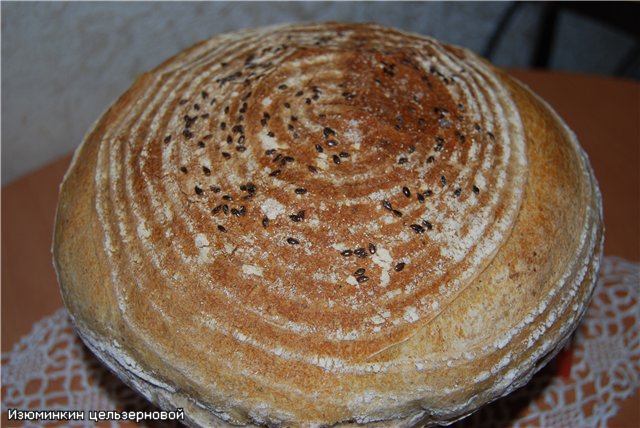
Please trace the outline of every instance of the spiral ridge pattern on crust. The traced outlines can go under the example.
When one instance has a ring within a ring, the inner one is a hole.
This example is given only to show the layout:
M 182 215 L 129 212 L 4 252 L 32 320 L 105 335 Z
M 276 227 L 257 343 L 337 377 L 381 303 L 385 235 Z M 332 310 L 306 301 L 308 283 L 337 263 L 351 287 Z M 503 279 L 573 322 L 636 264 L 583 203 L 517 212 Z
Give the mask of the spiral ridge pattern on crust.
M 263 328 L 282 339 L 281 352 L 323 365 L 322 350 L 350 347 L 357 356 L 358 341 L 379 341 L 380 349 L 404 339 L 407 325 L 429 321 L 487 265 L 511 229 L 522 197 L 526 168 L 522 130 L 516 110 L 498 81 L 483 63 L 432 41 L 380 29 L 365 33 L 308 27 L 291 32 L 259 31 L 208 41 L 158 67 L 133 106 L 103 135 L 95 175 L 98 189 L 95 202 L 104 230 L 107 254 L 127 254 L 126 262 L 114 263 L 122 312 L 127 316 L 126 301 L 138 292 L 170 322 L 173 308 L 207 295 L 207 307 L 198 307 L 199 317 L 215 330 L 258 342 Z M 135 273 L 138 269 L 156 271 L 151 285 Z M 299 335 L 311 338 L 303 350 L 291 347 Z M 274 260 L 268 252 L 276 246 L 285 260 Z

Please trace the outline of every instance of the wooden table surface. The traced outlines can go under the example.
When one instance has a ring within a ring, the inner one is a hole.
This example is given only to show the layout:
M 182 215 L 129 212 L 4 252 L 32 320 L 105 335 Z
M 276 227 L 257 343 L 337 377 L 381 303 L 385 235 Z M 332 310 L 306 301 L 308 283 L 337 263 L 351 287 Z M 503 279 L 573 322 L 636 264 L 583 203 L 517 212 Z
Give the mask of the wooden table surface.
M 512 70 L 512 74 L 528 85 L 551 104 L 575 132 L 588 155 L 600 184 L 604 202 L 604 214 L 606 230 L 605 255 L 617 255 L 636 262 L 640 259 L 640 84 L 636 82 L 584 75 L 520 70 Z M 15 342 L 30 331 L 33 323 L 61 307 L 62 303 L 52 265 L 50 251 L 53 221 L 59 184 L 70 161 L 70 154 L 2 187 L 2 260 L 1 347 L 3 352 L 9 351 Z M 611 424 L 618 427 L 640 426 L 638 394 L 624 403 L 618 416 Z

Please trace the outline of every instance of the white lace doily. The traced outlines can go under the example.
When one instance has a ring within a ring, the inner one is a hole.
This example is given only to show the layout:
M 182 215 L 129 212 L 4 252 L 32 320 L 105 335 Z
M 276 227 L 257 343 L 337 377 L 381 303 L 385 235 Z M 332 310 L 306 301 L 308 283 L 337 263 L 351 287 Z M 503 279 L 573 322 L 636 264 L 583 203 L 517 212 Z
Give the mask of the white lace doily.
M 570 368 L 564 377 L 558 367 L 567 363 L 567 352 L 562 353 L 535 376 L 528 385 L 489 405 L 453 426 L 459 427 L 590 426 L 607 426 L 607 420 L 616 415 L 621 401 L 633 395 L 640 386 L 640 340 L 639 331 L 640 263 L 632 263 L 616 257 L 604 257 L 599 282 L 590 306 L 572 342 L 570 350 Z M 10 352 L 2 353 L 2 414 L 6 422 L 8 409 L 33 410 L 83 410 L 86 418 L 89 411 L 152 411 L 156 409 L 115 377 L 87 350 L 76 335 L 64 308 L 36 323 L 31 333 L 21 338 Z M 88 418 L 83 421 L 65 421 L 65 426 L 94 426 Z M 59 426 L 59 422 L 34 421 L 24 426 Z M 144 421 L 146 426 L 166 426 L 167 423 Z M 119 425 L 114 421 L 111 426 Z

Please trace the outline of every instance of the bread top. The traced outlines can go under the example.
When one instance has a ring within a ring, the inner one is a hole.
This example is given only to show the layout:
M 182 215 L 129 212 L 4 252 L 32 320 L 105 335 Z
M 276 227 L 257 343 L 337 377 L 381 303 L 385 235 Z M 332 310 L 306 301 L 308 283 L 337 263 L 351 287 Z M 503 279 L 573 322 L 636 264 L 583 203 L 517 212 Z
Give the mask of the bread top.
M 271 27 L 218 36 L 186 50 L 140 78 L 98 121 L 78 151 L 62 186 L 53 252 L 65 301 L 82 335 L 103 359 L 115 361 L 121 376 L 139 378 L 165 394 L 160 404 L 196 403 L 190 419 L 203 426 L 216 419 L 239 424 L 328 424 L 428 417 L 438 420 L 456 418 L 508 390 L 532 373 L 541 357 L 553 351 L 576 324 L 593 287 L 602 237 L 599 195 L 586 159 L 561 119 L 526 89 L 470 52 L 426 38 L 374 25 L 326 23 L 314 25 Z M 196 416 L 203 409 L 215 419 Z

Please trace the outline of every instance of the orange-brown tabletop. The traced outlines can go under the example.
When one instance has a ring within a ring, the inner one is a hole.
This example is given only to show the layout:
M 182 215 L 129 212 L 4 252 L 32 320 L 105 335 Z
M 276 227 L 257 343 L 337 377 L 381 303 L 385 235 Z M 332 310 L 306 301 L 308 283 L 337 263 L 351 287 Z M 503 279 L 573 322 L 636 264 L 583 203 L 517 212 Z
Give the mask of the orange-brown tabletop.
M 576 133 L 594 168 L 603 195 L 606 232 L 605 256 L 618 256 L 632 262 L 640 262 L 640 83 L 587 75 L 518 70 L 513 70 L 511 74 L 523 81 L 552 105 Z M 6 354 L 17 346 L 21 337 L 29 334 L 36 322 L 50 315 L 63 306 L 52 265 L 50 251 L 53 221 L 59 184 L 70 161 L 70 154 L 2 188 L 2 311 L 1 342 L 4 366 Z M 621 400 L 616 415 L 608 420 L 609 426 L 626 427 L 640 427 L 640 398 L 636 389 L 629 397 Z M 21 426 L 21 421 L 8 422 L 4 403 L 8 385 L 2 383 L 3 405 L 2 425 Z M 586 388 L 585 393 L 596 394 L 597 388 Z M 26 404 L 38 409 L 39 403 Z M 632 370 L 638 370 L 636 361 Z M 560 419 L 557 424 L 566 426 Z M 598 411 L 596 405 L 590 412 Z

